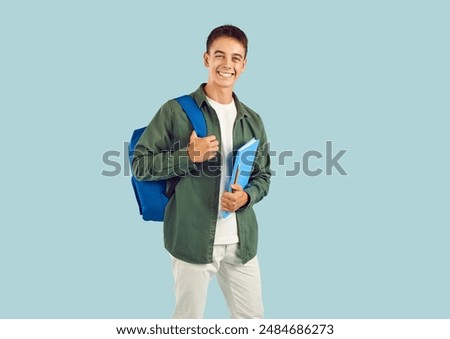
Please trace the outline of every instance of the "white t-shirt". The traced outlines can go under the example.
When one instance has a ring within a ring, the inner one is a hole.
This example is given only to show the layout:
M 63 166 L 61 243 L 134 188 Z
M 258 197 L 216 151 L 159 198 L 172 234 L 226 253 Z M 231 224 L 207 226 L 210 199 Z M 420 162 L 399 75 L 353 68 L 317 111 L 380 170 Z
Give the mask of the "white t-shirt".
M 226 218 L 222 218 L 223 211 L 220 206 L 220 201 L 226 186 L 230 180 L 232 169 L 233 134 L 233 128 L 237 113 L 236 106 L 234 100 L 229 104 L 221 104 L 207 97 L 208 102 L 213 108 L 217 114 L 220 124 L 221 138 L 220 151 L 222 158 L 222 168 L 220 184 L 219 204 L 218 215 L 215 238 L 215 244 L 223 245 L 237 243 L 239 242 L 236 217 L 235 213 L 231 213 L 231 215 Z

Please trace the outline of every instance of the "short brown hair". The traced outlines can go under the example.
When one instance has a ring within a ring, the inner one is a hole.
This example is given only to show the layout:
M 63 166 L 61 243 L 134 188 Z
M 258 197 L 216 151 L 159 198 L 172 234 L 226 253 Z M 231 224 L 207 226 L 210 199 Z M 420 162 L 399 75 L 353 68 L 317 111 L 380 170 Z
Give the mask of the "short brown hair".
M 228 37 L 232 38 L 236 40 L 242 44 L 245 50 L 245 58 L 247 54 L 248 42 L 247 37 L 243 31 L 237 27 L 232 25 L 222 25 L 212 30 L 207 39 L 206 46 L 206 52 L 209 52 L 209 49 L 214 40 L 221 37 Z

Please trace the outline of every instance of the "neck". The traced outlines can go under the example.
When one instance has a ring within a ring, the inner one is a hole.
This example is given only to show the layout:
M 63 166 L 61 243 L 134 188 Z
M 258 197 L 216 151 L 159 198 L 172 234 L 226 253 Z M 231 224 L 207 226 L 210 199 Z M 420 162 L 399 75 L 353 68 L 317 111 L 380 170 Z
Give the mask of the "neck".
M 212 84 L 207 83 L 204 87 L 204 91 L 207 96 L 213 100 L 221 104 L 229 104 L 232 102 L 233 98 L 233 91 L 232 87 L 223 88 L 219 88 L 211 85 Z

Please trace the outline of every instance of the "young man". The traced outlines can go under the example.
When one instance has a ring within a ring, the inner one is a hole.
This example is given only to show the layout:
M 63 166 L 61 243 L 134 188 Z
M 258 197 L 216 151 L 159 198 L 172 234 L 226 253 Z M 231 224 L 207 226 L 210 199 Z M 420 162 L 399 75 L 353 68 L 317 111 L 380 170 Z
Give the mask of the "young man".
M 186 115 L 175 100 L 170 100 L 163 105 L 152 120 L 136 146 L 132 164 L 134 173 L 139 180 L 149 180 L 168 179 L 167 192 L 173 192 L 166 208 L 164 220 L 164 243 L 171 256 L 175 288 L 176 305 L 173 318 L 203 318 L 209 282 L 216 275 L 225 298 L 232 318 L 263 318 L 259 264 L 256 256 L 257 248 L 258 228 L 253 206 L 268 193 L 270 178 L 270 162 L 266 135 L 262 121 L 259 115 L 242 103 L 233 92 L 234 84 L 246 67 L 247 37 L 239 28 L 231 25 L 216 27 L 208 36 L 204 64 L 208 71 L 208 80 L 191 95 L 204 114 L 208 132 L 207 137 L 199 138 L 193 130 Z M 249 184 L 244 188 L 233 184 L 233 192 L 225 192 L 225 186 L 231 174 L 233 152 L 253 138 L 261 140 L 259 146 Z M 232 212 L 230 217 L 222 218 L 223 211 Z

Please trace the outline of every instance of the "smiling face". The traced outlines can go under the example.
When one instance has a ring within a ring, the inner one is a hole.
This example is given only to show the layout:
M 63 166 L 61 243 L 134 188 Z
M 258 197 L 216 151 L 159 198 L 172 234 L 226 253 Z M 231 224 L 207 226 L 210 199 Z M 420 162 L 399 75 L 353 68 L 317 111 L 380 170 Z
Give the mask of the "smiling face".
M 204 55 L 204 63 L 209 72 L 208 81 L 209 88 L 222 89 L 228 88 L 232 91 L 234 84 L 244 70 L 246 62 L 245 52 L 246 52 L 244 47 L 238 40 L 228 37 L 219 37 L 213 41 L 208 51 Z

